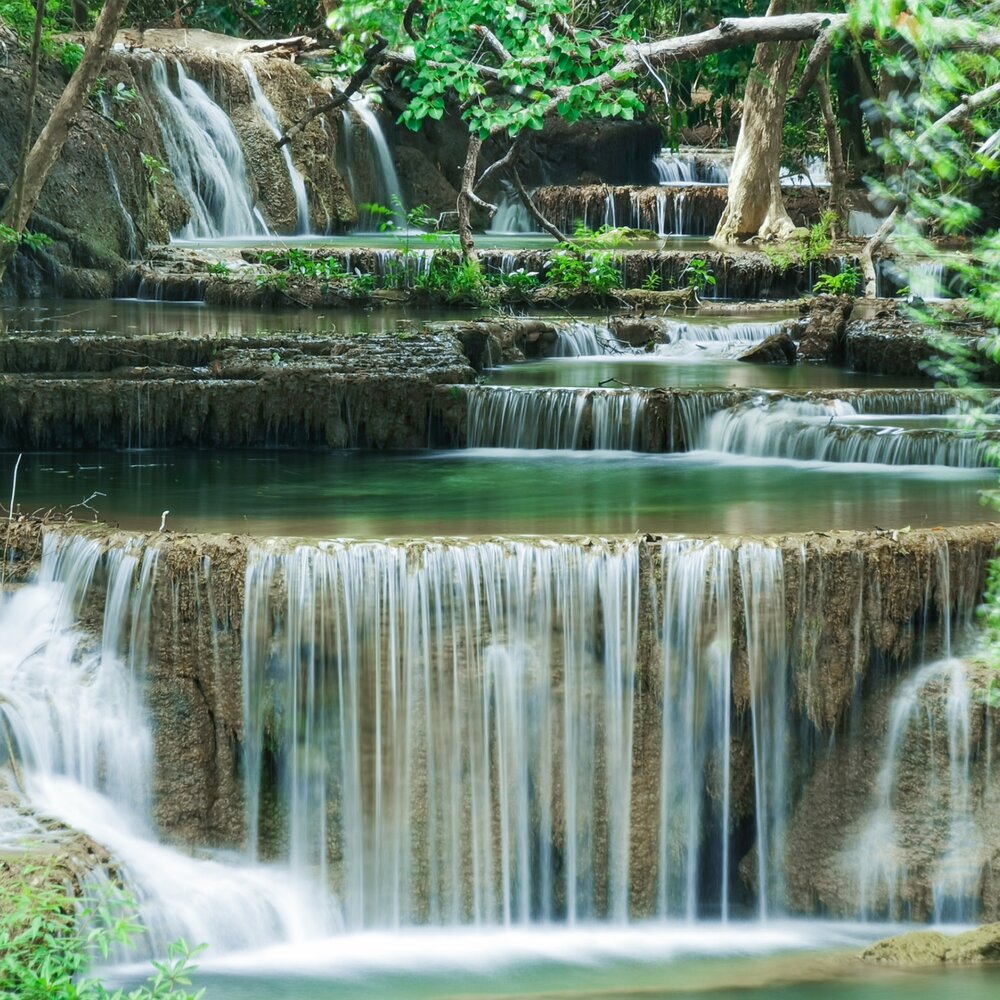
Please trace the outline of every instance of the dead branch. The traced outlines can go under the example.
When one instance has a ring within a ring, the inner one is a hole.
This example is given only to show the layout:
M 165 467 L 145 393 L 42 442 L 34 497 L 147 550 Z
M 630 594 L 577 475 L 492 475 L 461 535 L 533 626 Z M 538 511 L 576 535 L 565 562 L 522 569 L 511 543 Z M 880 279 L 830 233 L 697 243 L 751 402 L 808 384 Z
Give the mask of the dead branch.
M 491 176 L 503 170 L 516 161 L 516 158 L 519 152 L 519 145 L 521 133 L 515 138 L 507 152 L 500 158 L 483 171 L 479 178 L 474 185 L 474 190 L 478 190 Z
M 508 166 L 508 173 L 520 198 L 530 214 L 540 226 L 560 243 L 568 242 L 567 237 L 552 223 L 538 209 L 522 181 L 515 166 Z
M 379 59 L 389 43 L 381 36 L 377 36 L 375 42 L 365 51 L 362 64 L 351 77 L 346 87 L 328 102 L 311 108 L 277 141 L 277 148 L 281 148 L 290 142 L 303 131 L 315 118 L 338 109 L 347 103 L 369 77 L 379 63 Z

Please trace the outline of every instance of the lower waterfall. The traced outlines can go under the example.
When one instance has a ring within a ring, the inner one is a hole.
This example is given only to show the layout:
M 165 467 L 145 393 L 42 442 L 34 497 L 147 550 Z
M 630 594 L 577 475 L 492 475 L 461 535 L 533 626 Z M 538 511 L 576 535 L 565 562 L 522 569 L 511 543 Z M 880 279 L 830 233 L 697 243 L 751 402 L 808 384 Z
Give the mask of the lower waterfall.
M 897 664 L 952 655 L 950 616 L 967 623 L 981 584 L 981 564 L 954 565 L 946 542 L 929 536 L 927 555 L 896 584 L 874 580 L 862 557 L 835 558 L 826 580 L 816 544 L 682 538 L 448 540 L 255 544 L 231 566 L 204 555 L 190 562 L 168 537 L 119 536 L 109 543 L 82 534 L 49 532 L 36 579 L 3 597 L 0 616 L 7 641 L 0 657 L 0 709 L 31 811 L 10 808 L 0 823 L 7 844 L 31 835 L 33 815 L 56 817 L 104 844 L 136 897 L 155 952 L 179 935 L 225 952 L 344 931 L 424 925 L 485 927 L 630 923 L 638 919 L 766 919 L 790 912 L 800 873 L 796 800 L 813 762 L 838 745 L 818 729 L 879 677 L 899 719 L 917 719 L 916 701 L 941 671 L 931 666 L 896 684 L 867 644 L 891 638 L 883 616 L 900 613 L 900 584 L 926 624 Z M 187 745 L 178 682 L 186 669 L 223 670 L 191 665 L 182 626 L 169 620 L 186 608 L 205 624 L 217 659 L 237 623 L 239 775 L 245 850 L 182 852 L 157 833 L 157 800 L 186 795 L 192 776 L 170 763 L 169 745 Z M 971 746 L 983 736 L 962 673 L 950 670 L 953 698 L 942 729 L 945 803 L 968 802 L 928 870 L 944 918 L 972 918 L 984 863 Z M 890 774 L 867 801 L 863 825 L 888 845 L 902 835 Z M 842 916 L 881 916 L 885 908 L 847 862 L 837 883 L 858 882 Z M 957 835 L 973 838 L 978 862 L 960 879 L 949 878 Z M 219 587 L 234 585 L 241 610 L 221 613 Z M 848 614 L 846 633 L 830 632 L 840 601 Z M 897 758 L 892 736 L 876 751 Z M 902 886 L 892 912 L 906 905 Z

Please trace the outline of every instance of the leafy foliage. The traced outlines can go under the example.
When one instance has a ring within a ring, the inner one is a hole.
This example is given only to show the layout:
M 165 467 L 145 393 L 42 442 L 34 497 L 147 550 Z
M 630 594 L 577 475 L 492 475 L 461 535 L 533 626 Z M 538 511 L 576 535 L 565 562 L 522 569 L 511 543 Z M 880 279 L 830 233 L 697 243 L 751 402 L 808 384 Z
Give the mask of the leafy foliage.
M 190 992 L 191 976 L 196 969 L 193 960 L 202 949 L 192 949 L 180 941 L 172 947 L 166 960 L 152 963 L 155 971 L 146 984 L 131 991 L 117 990 L 110 993 L 100 981 L 89 976 L 95 959 L 107 959 L 114 948 L 130 943 L 142 929 L 131 919 L 132 907 L 124 897 L 113 892 L 101 898 L 76 899 L 63 885 L 58 871 L 41 867 L 26 870 L 24 880 L 0 880 L 0 999 L 5 1000 L 188 1000 L 200 1000 L 204 991 Z
M 861 280 L 861 275 L 857 268 L 848 266 L 836 274 L 822 274 L 813 287 L 814 294 L 848 295 L 852 296 L 857 293 Z
M 368 0 L 346 0 L 330 14 L 329 26 L 343 38 L 336 70 L 347 75 L 362 65 L 364 52 L 377 36 L 385 37 L 393 48 L 405 49 L 412 54 L 412 63 L 401 79 L 412 97 L 399 120 L 414 131 L 427 120 L 441 120 L 449 99 L 459 106 L 470 130 L 483 138 L 502 132 L 513 138 L 526 129 L 541 129 L 546 115 L 554 107 L 569 122 L 584 116 L 634 118 L 645 106 L 623 76 L 618 87 L 603 89 L 591 81 L 594 76 L 612 71 L 622 54 L 624 44 L 634 35 L 630 16 L 613 16 L 607 31 L 583 26 L 569 31 L 553 30 L 553 24 L 570 24 L 575 16 L 571 0 L 540 0 L 526 5 L 502 0 L 446 0 L 420 19 L 415 41 L 403 32 L 405 0 L 373 3 Z M 570 88 L 558 98 L 552 93 L 560 88 Z
M 716 278 L 708 262 L 700 258 L 692 258 L 680 276 L 686 278 L 686 286 L 694 289 L 699 294 L 703 294 L 708 288 L 716 285 Z

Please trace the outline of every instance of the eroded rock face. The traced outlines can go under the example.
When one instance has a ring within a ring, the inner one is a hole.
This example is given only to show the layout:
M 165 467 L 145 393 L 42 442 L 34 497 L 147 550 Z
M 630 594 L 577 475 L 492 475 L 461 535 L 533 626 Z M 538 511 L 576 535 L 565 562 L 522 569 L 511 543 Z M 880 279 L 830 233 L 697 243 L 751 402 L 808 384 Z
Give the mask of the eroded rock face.
M 35 354 L 31 337 L 10 343 L 0 365 L 19 371 L 34 367 L 36 374 L 0 375 L 3 415 L 0 439 L 32 441 L 31 447 L 111 447 L 139 445 L 242 447 L 256 445 L 398 448 L 426 447 L 436 387 L 470 381 L 475 377 L 458 339 L 449 332 L 396 334 L 255 338 L 189 338 L 173 334 L 144 338 L 42 338 Z

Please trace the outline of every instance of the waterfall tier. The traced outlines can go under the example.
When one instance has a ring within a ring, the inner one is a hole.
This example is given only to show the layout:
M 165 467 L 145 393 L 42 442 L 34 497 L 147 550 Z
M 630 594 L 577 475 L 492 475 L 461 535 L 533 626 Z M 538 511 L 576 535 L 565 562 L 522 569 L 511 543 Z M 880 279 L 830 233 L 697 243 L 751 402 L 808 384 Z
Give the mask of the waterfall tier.
M 62 645 L 23 637 L 37 653 L 9 658 L 1 690 L 35 805 L 106 837 L 145 900 L 147 922 L 190 912 L 176 903 L 189 879 L 208 879 L 228 937 L 208 922 L 191 925 L 226 949 L 264 935 L 295 936 L 302 926 L 281 916 L 332 887 L 348 928 L 467 923 L 495 924 L 774 913 L 821 904 L 846 916 L 905 909 L 915 917 L 972 913 L 989 851 L 981 775 L 970 763 L 985 737 L 982 706 L 959 692 L 938 752 L 968 784 L 939 786 L 965 798 L 963 874 L 945 879 L 934 873 L 959 863 L 946 836 L 934 857 L 903 856 L 905 867 L 877 906 L 848 835 L 883 816 L 883 792 L 855 795 L 845 807 L 843 842 L 807 835 L 815 817 L 795 806 L 802 785 L 815 802 L 836 789 L 818 784 L 840 747 L 830 733 L 864 732 L 894 695 L 896 673 L 919 658 L 950 654 L 953 628 L 969 622 L 997 536 L 991 528 L 910 533 L 903 547 L 889 533 L 726 542 L 700 539 L 441 541 L 250 546 L 234 539 L 47 536 L 38 582 L 23 587 L 3 605 L 15 635 L 31 627 L 22 600 L 37 602 L 48 635 L 57 614 Z M 38 714 L 48 686 L 91 684 L 97 704 L 115 695 L 133 726 L 111 728 Z M 153 824 L 182 840 L 251 845 L 231 876 L 151 843 Z M 877 734 L 856 744 L 851 773 L 904 753 Z M 79 659 L 78 618 L 97 621 L 100 654 Z M 278 896 L 257 856 L 286 872 L 287 894 Z M 830 853 L 819 872 L 801 862 L 814 840 Z M 113 836 L 111 807 L 130 812 L 128 835 Z M 892 837 L 904 844 L 908 816 L 892 813 Z M 134 771 L 119 781 L 103 760 Z M 245 911 L 242 920 L 226 915 L 229 902 Z M 125 737 L 151 750 L 125 751 Z M 831 866 L 839 875 L 836 894 L 829 890 Z

